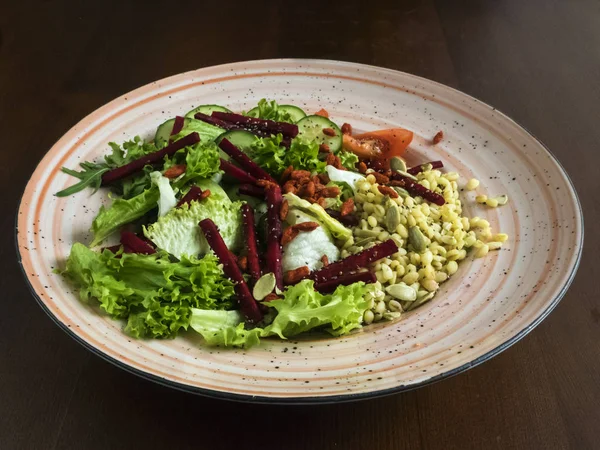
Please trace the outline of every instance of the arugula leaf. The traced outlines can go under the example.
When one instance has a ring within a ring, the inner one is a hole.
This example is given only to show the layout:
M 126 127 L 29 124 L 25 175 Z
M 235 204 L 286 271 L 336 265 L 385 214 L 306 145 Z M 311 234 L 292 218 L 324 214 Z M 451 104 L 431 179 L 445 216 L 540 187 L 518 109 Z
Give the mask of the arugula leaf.
M 81 163 L 80 166 L 84 169 L 79 172 L 63 167 L 62 172 L 77 178 L 81 181 L 65 189 L 60 191 L 55 194 L 58 197 L 67 197 L 88 187 L 93 187 L 93 194 L 100 188 L 103 174 L 109 170 L 109 168 L 99 164 L 87 163 Z

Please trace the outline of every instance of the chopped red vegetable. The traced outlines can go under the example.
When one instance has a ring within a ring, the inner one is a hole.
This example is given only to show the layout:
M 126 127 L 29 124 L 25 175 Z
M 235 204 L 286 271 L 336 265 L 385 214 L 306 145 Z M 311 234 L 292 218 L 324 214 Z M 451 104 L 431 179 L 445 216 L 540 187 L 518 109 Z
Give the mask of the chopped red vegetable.
M 350 227 L 359 225 L 359 218 L 353 214 L 342 215 L 340 211 L 332 210 L 334 209 L 327 208 L 326 211 L 330 216 L 337 220 L 344 225 Z
M 174 123 L 173 128 L 171 132 L 171 136 L 178 134 L 183 128 L 185 120 L 184 117 L 180 116 L 176 116 Z
M 223 159 L 220 159 L 220 169 L 237 180 L 241 183 L 245 183 L 256 184 L 257 179 L 242 169 Z
M 177 207 L 179 207 L 185 204 L 189 204 L 193 201 L 198 201 L 203 192 L 198 186 L 192 186 L 185 196 L 181 198 L 179 202 L 177 203 Z
M 445 200 L 443 196 L 439 194 L 428 189 L 419 183 L 412 180 L 397 173 L 393 173 L 392 176 L 393 180 L 389 183 L 393 186 L 401 187 L 405 189 L 411 194 L 416 196 L 420 196 L 425 199 L 440 206 L 445 205 Z
M 168 145 L 162 149 L 144 156 L 127 164 L 104 173 L 102 176 L 102 185 L 106 185 L 124 178 L 137 172 L 142 170 L 147 165 L 155 164 L 160 162 L 167 156 L 171 156 L 179 150 L 195 144 L 201 140 L 198 133 L 194 132 Z
M 444 167 L 442 161 L 437 160 L 439 161 L 432 161 L 416 166 L 412 167 L 407 170 L 407 172 L 413 175 L 416 175 L 424 170 L 425 165 L 431 165 L 432 169 L 436 169 Z
M 337 287 L 341 285 L 349 285 L 361 281 L 367 283 L 373 283 L 376 281 L 376 277 L 374 273 L 370 271 L 363 271 L 341 276 L 324 282 L 318 283 L 314 285 L 315 290 L 321 293 L 325 294 L 329 293 L 334 292 Z
M 153 254 L 157 251 L 147 242 L 136 235 L 136 234 L 129 231 L 122 231 L 120 241 L 123 246 L 130 249 L 135 253 L 146 254 Z
M 285 136 L 292 138 L 296 137 L 298 133 L 298 125 L 293 124 L 249 117 L 239 114 L 214 111 L 211 116 L 218 119 L 228 122 L 241 125 L 273 134 L 278 134 L 280 133 Z
M 222 264 L 225 275 L 235 282 L 235 289 L 238 299 L 240 309 L 246 318 L 248 322 L 257 323 L 262 320 L 263 315 L 259 309 L 256 301 L 252 295 L 249 288 L 244 279 L 241 271 L 233 258 L 231 253 L 227 247 L 214 222 L 210 219 L 204 219 L 199 224 L 211 248 L 219 259 Z
M 255 185 L 249 184 L 241 184 L 238 189 L 238 193 L 242 195 L 246 195 L 254 197 L 264 200 L 265 194 L 264 188 Z
M 367 268 L 368 265 L 382 258 L 388 257 L 398 251 L 398 245 L 391 239 L 383 242 L 356 254 L 347 257 L 341 260 L 331 264 L 317 271 L 313 272 L 310 276 L 317 284 L 332 280 L 346 275 L 360 268 Z
M 282 227 L 280 216 L 280 212 L 282 201 L 282 195 L 280 187 L 276 184 L 270 182 L 265 188 L 265 192 L 267 207 L 267 240 L 266 263 L 266 272 L 271 272 L 275 275 L 276 285 L 279 289 L 283 289 L 282 249 L 281 247 Z
M 244 153 L 240 150 L 228 140 L 224 138 L 219 142 L 219 147 L 226 153 L 251 175 L 257 179 L 263 179 L 271 181 L 276 184 L 276 182 L 270 175 L 254 162 Z
M 241 208 L 244 230 L 244 235 L 246 251 L 246 255 L 248 264 L 248 271 L 254 282 L 256 282 L 261 276 L 261 272 L 258 251 L 254 216 L 254 212 L 250 206 L 246 203 L 244 203 Z

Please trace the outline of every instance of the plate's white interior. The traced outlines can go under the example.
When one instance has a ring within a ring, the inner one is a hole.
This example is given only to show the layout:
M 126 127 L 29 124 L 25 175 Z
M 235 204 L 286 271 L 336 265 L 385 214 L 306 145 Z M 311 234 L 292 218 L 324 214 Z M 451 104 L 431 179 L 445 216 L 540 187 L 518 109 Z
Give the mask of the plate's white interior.
M 334 62 L 279 60 L 226 65 L 183 74 L 141 88 L 118 99 L 87 117 L 62 138 L 41 162 L 27 188 L 19 211 L 19 247 L 27 277 L 49 311 L 75 334 L 106 355 L 140 371 L 191 387 L 244 395 L 289 398 L 358 394 L 413 385 L 446 373 L 477 360 L 530 327 L 553 305 L 570 279 L 580 254 L 582 229 L 579 205 L 568 179 L 549 153 L 528 133 L 492 108 L 447 87 L 409 75 L 373 67 Z M 308 112 L 326 108 L 337 123 L 349 122 L 360 131 L 397 126 L 414 130 L 416 137 L 407 155 L 409 162 L 443 159 L 447 170 L 459 171 L 463 185 L 471 176 L 481 180 L 480 193 L 509 194 L 509 205 L 492 210 L 474 204 L 474 193 L 462 193 L 465 212 L 487 218 L 495 229 L 510 234 L 508 245 L 484 259 L 467 259 L 434 300 L 396 322 L 374 325 L 345 338 L 307 339 L 290 342 L 265 340 L 261 346 L 248 351 L 207 348 L 192 334 L 169 341 L 137 341 L 121 333 L 121 324 L 99 314 L 96 308 L 80 303 L 69 285 L 51 271 L 65 259 L 74 241 L 89 242 L 88 227 L 105 196 L 84 193 L 62 200 L 52 194 L 73 182 L 71 178 L 59 172 L 60 166 L 75 167 L 80 161 L 103 157 L 109 141 L 122 141 L 137 134 L 149 137 L 161 122 L 201 104 L 222 104 L 233 110 L 249 109 L 264 97 L 301 106 Z M 428 142 L 440 128 L 446 134 L 443 142 L 434 148 Z

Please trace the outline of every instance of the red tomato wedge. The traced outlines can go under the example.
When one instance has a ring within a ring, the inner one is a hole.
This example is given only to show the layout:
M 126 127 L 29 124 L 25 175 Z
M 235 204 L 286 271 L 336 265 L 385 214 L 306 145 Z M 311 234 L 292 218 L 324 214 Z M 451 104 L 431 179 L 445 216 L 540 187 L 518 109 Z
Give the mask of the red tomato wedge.
M 393 128 L 391 129 L 379 130 L 360 134 L 353 136 L 343 135 L 343 146 L 345 150 L 351 151 L 356 154 L 359 158 L 377 161 L 383 164 L 386 168 L 389 167 L 389 160 L 395 156 L 402 156 L 406 149 L 413 139 L 413 132 L 402 128 Z

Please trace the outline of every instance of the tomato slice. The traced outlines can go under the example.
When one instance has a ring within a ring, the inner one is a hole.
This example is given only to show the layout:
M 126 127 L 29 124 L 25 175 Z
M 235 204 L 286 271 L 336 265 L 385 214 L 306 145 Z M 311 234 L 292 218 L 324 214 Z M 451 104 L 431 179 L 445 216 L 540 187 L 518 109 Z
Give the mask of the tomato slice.
M 393 128 L 391 129 L 379 130 L 360 134 L 355 136 L 343 135 L 343 145 L 344 149 L 351 151 L 357 155 L 361 159 L 377 160 L 386 167 L 389 167 L 389 160 L 396 156 L 402 156 L 406 149 L 413 139 L 413 132 L 402 128 Z

